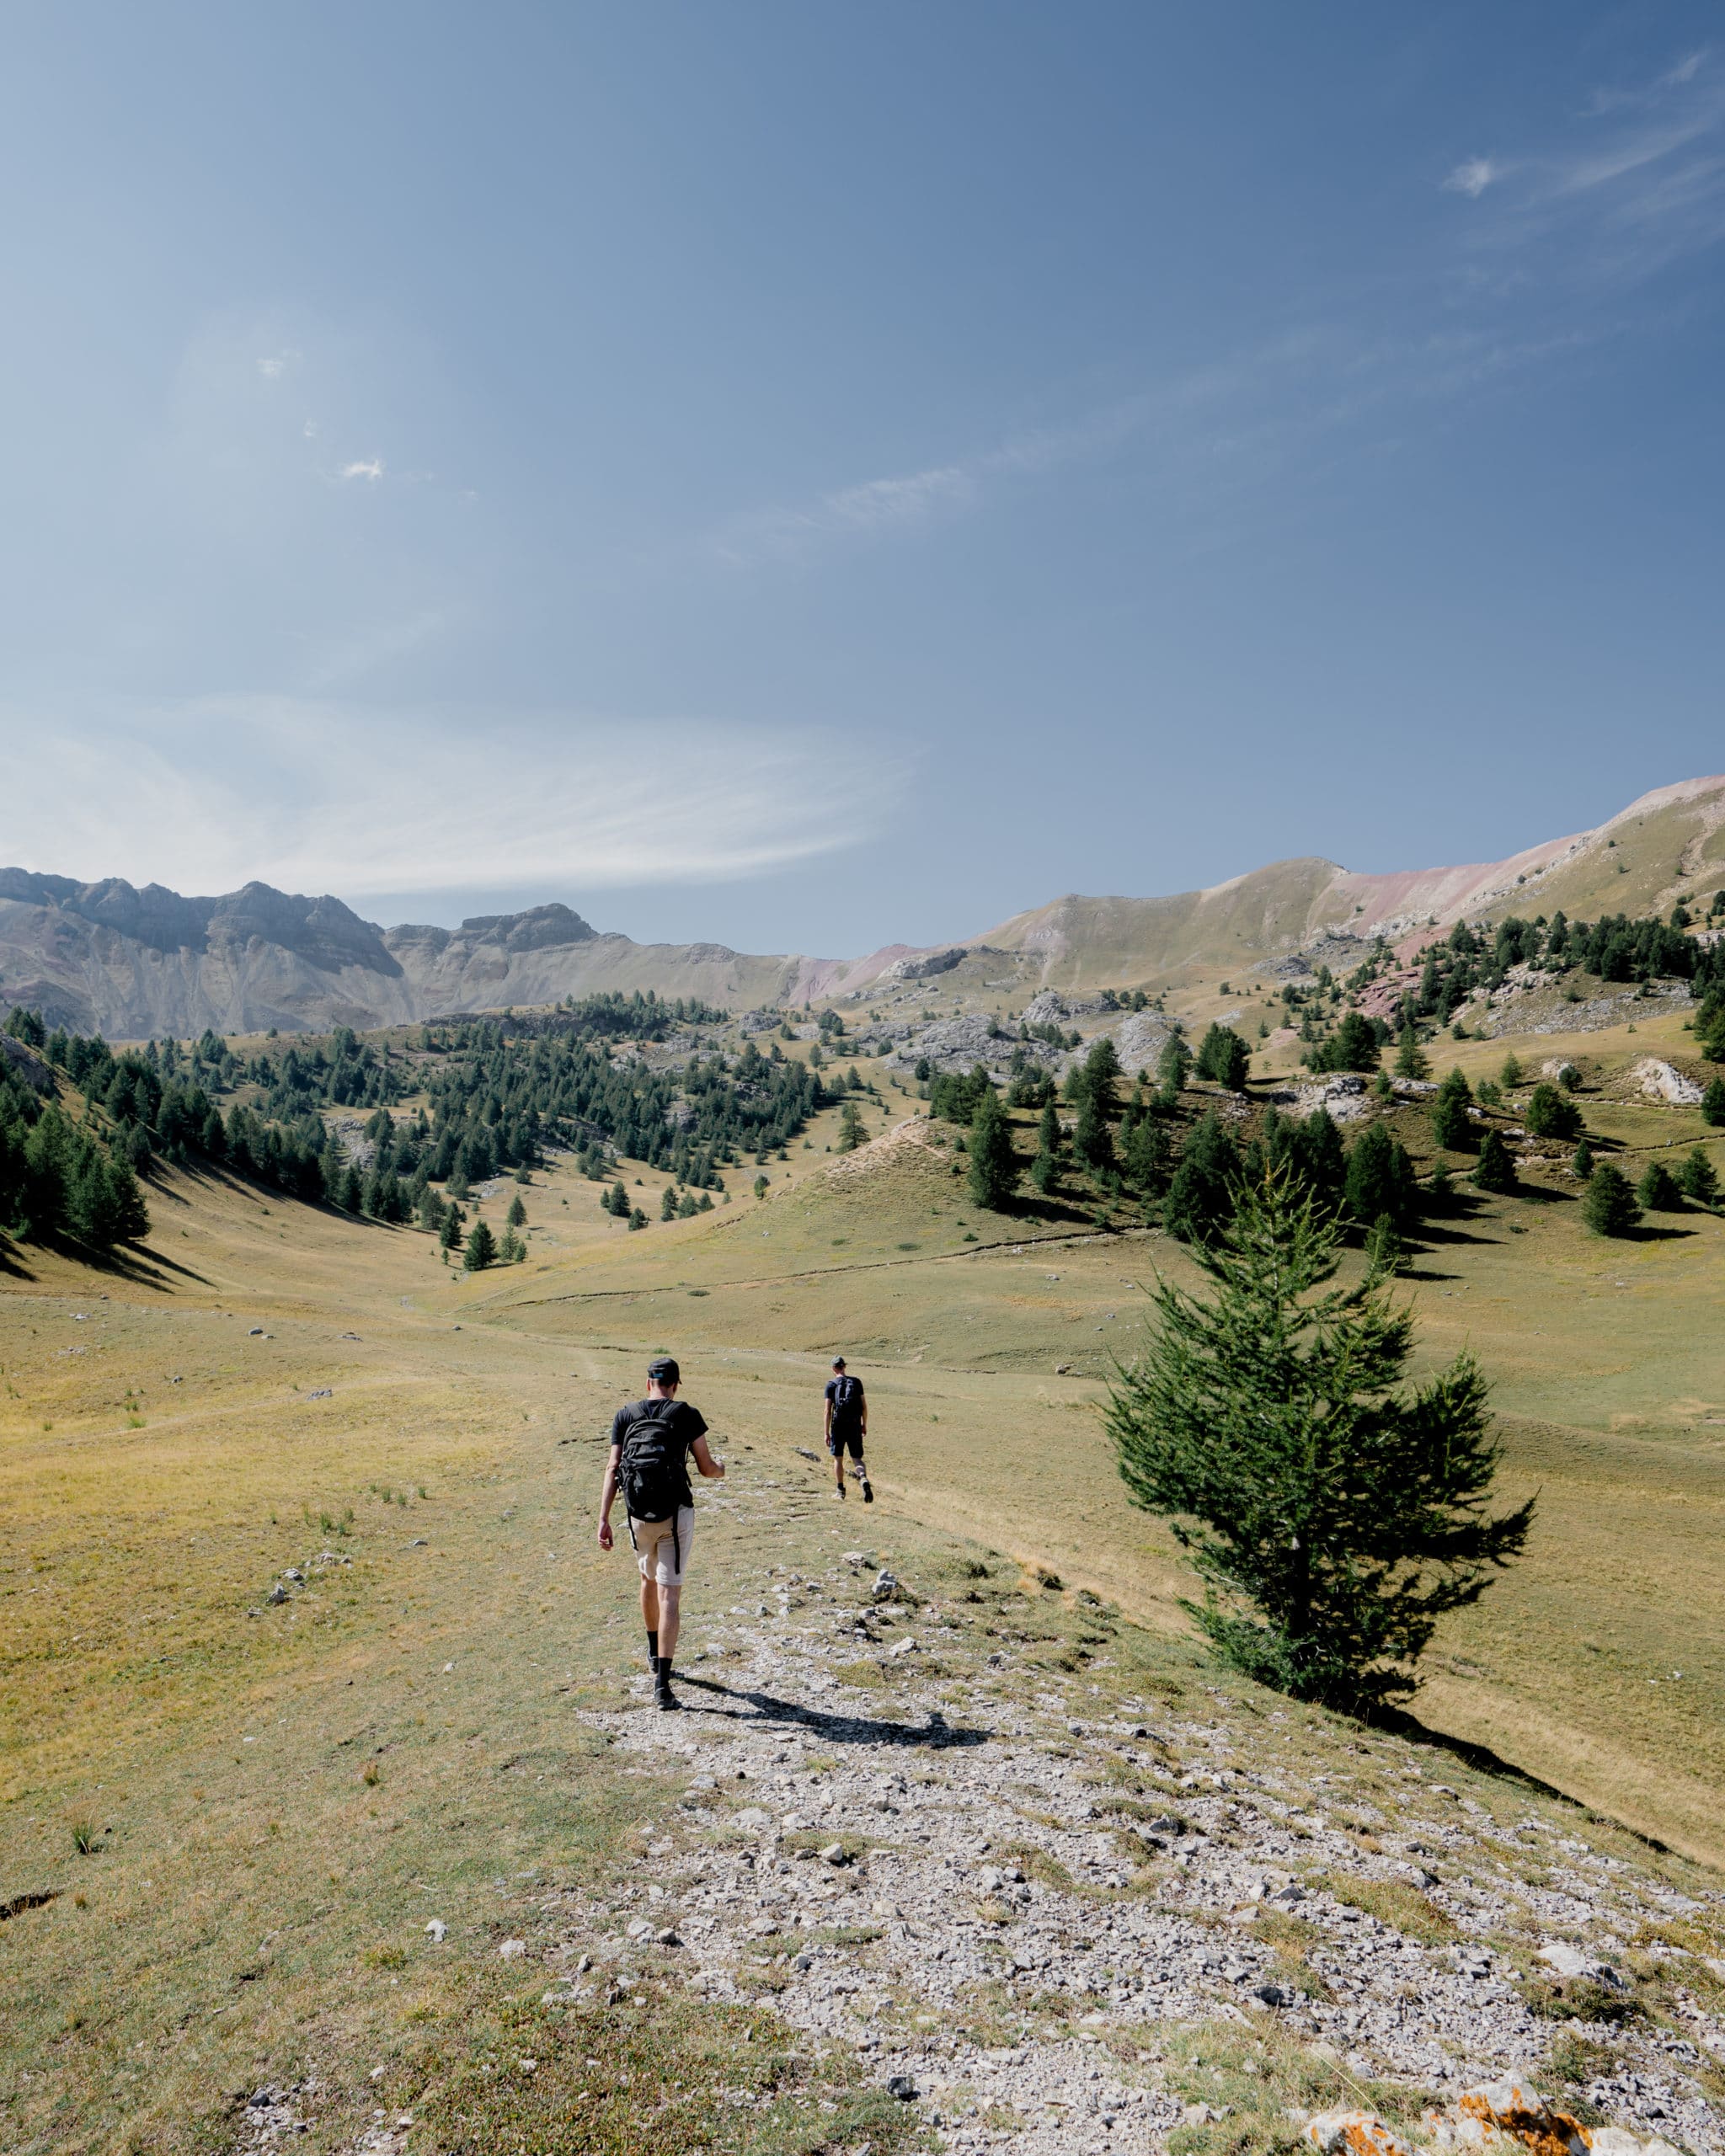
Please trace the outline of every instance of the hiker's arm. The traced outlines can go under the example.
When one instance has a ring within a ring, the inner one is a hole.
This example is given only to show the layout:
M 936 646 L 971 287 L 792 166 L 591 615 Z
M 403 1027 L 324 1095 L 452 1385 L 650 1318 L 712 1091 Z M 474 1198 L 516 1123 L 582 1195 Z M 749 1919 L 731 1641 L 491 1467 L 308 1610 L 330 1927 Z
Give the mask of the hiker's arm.
M 601 1492 L 597 1540 L 601 1550 L 611 1549 L 613 1539 L 609 1517 L 617 1492 L 617 1478 L 622 1454 L 622 1446 L 613 1445 L 609 1454 Z
M 862 1404 L 860 1427 L 862 1435 L 866 1438 L 868 1426 L 868 1406 L 866 1395 Z
M 834 1409 L 834 1406 L 831 1397 L 827 1396 L 825 1404 L 824 1427 L 824 1438 L 830 1442 L 831 1433 Z
M 697 1439 L 692 1448 L 692 1455 L 701 1475 L 706 1479 L 722 1479 L 726 1472 L 724 1462 L 714 1458 L 710 1452 L 704 1434 Z

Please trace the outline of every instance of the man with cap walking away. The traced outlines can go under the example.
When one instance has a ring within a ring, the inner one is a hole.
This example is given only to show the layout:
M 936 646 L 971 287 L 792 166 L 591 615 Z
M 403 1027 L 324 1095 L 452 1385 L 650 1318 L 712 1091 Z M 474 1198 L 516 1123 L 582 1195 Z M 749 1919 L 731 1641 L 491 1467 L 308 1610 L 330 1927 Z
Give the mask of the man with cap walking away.
M 694 1516 L 686 1460 L 692 1454 L 702 1478 L 722 1479 L 726 1468 L 707 1448 L 705 1420 L 692 1405 L 676 1400 L 681 1374 L 676 1361 L 666 1356 L 649 1364 L 646 1396 L 620 1409 L 613 1420 L 610 1452 L 601 1493 L 597 1540 L 601 1550 L 613 1547 L 610 1512 L 620 1491 L 641 1576 L 641 1604 L 658 1708 L 675 1710 L 681 1705 L 670 1689 L 673 1662 L 679 1632 L 681 1593 L 693 1538 Z
M 836 1465 L 836 1497 L 841 1501 L 846 1497 L 844 1460 L 848 1449 L 866 1504 L 873 1504 L 873 1495 L 864 1459 L 867 1424 L 867 1402 L 862 1381 L 848 1374 L 842 1356 L 835 1358 L 831 1366 L 834 1374 L 825 1388 L 825 1438 Z

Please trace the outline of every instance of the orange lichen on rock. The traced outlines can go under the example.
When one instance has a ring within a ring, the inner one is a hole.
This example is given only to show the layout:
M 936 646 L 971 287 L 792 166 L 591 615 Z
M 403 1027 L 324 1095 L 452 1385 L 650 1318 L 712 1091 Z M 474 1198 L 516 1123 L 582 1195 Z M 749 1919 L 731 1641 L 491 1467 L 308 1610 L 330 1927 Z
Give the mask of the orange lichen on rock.
M 1589 2139 L 1578 2122 L 1567 2114 L 1554 2111 L 1530 2085 L 1513 2074 L 1502 2081 L 1469 2090 L 1460 2099 L 1458 2109 L 1464 2118 L 1477 2121 L 1488 2133 L 1493 2130 L 1510 2143 L 1538 2156 L 1587 2156 Z
M 1413 2156 L 1407 2144 L 1375 2114 L 1357 2110 L 1322 2113 L 1308 2121 L 1305 2138 L 1326 2156 Z

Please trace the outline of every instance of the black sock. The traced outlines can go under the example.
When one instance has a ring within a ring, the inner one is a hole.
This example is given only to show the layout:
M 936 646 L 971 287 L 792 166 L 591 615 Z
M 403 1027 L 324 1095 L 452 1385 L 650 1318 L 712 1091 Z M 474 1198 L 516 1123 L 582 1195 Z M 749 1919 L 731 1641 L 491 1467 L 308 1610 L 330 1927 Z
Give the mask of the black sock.
M 656 1628 L 648 1627 L 646 1632 L 649 1653 L 649 1662 L 656 1668 L 659 1657 L 658 1631 Z
M 672 1672 L 672 1657 L 669 1656 L 660 1657 L 656 1664 L 658 1684 L 660 1689 L 668 1689 Z

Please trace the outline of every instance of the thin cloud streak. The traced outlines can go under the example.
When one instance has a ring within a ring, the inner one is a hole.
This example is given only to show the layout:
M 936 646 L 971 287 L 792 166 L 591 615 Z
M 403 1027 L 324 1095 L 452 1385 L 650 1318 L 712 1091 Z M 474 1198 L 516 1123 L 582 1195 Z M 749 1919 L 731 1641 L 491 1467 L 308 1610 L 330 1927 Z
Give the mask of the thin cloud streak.
M 477 712 L 415 715 L 285 698 L 238 697 L 99 714 L 7 713 L 28 750 L 15 761 L 0 818 L 0 862 L 91 878 L 113 874 L 205 894 L 256 880 L 361 902 L 368 894 L 521 888 L 615 889 L 654 883 L 707 883 L 757 875 L 861 845 L 876 835 L 909 784 L 910 770 L 818 734 L 692 722 L 499 717 Z M 830 813 L 835 792 L 846 803 L 842 819 Z M 242 746 L 243 778 L 228 778 Z

